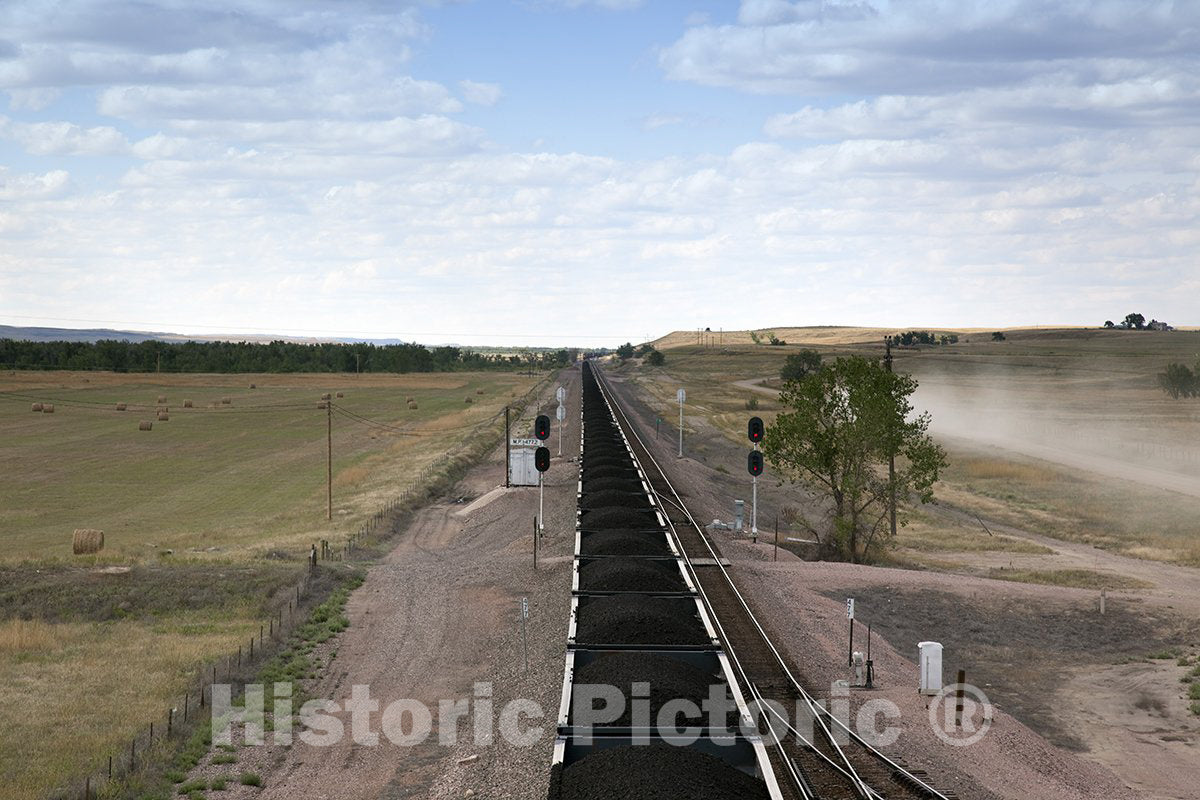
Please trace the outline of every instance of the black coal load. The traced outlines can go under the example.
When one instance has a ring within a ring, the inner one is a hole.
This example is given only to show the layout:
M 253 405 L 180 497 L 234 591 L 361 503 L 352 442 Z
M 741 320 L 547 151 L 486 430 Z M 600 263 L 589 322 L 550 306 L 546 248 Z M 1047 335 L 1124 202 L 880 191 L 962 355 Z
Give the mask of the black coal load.
M 624 713 L 615 720 L 603 724 L 618 727 L 631 727 L 635 725 L 632 713 L 633 683 L 649 683 L 649 727 L 658 727 L 658 714 L 663 705 L 672 700 L 687 700 L 696 706 L 699 715 L 687 716 L 681 714 L 666 722 L 667 727 L 676 728 L 686 726 L 719 727 L 729 731 L 738 731 L 739 715 L 722 679 L 699 668 L 666 655 L 641 652 L 617 652 L 603 655 L 575 671 L 573 681 L 576 687 L 587 684 L 617 687 L 626 699 Z M 724 719 L 711 720 L 704 708 L 711 686 L 721 684 L 720 694 L 728 698 L 728 709 Z M 645 727 L 645 719 L 636 722 L 638 727 Z
M 591 462 L 603 459 L 622 459 L 624 463 L 628 463 L 629 459 L 629 455 L 627 450 L 623 444 L 597 444 L 590 447 L 585 447 L 584 460 Z
M 623 558 L 606 558 L 582 564 L 579 570 L 581 591 L 612 592 L 684 592 L 687 588 L 674 562 Z
M 629 480 L 640 480 L 638 473 L 632 466 L 628 467 L 602 467 L 590 468 L 585 466 L 582 471 L 582 477 L 587 487 L 587 481 L 592 479 L 607 478 L 621 478 Z
M 623 507 L 603 507 L 582 511 L 580 515 L 580 522 L 583 529 L 592 530 L 612 529 L 651 530 L 659 529 L 657 518 L 654 513 L 647 511 L 640 511 Z
M 663 533 L 640 533 L 623 530 L 602 530 L 581 535 L 581 555 L 590 556 L 671 556 Z
M 584 459 L 583 466 L 585 471 L 596 468 L 616 467 L 632 469 L 632 461 L 627 455 L 615 456 L 601 456 L 593 458 L 592 454 L 588 453 Z
M 636 493 L 644 492 L 640 478 L 618 477 L 604 477 L 602 478 L 589 478 L 583 481 L 583 489 L 584 493 L 614 491 Z
M 601 490 L 593 491 L 589 485 L 588 489 L 580 499 L 580 506 L 585 509 L 592 509 L 606 507 L 619 507 L 648 512 L 652 510 L 645 493 L 638 486 L 638 491 Z
M 551 791 L 557 790 L 556 800 L 667 800 L 699 798 L 706 800 L 770 800 L 765 783 L 757 778 L 741 771 L 719 758 L 694 749 L 663 744 L 605 748 L 595 751 L 552 776 Z
M 616 595 L 587 598 L 588 602 L 579 606 L 576 634 L 576 641 L 585 644 L 692 645 L 709 645 L 710 641 L 703 626 L 694 612 L 694 606 L 689 599 L 675 601 L 643 596 Z

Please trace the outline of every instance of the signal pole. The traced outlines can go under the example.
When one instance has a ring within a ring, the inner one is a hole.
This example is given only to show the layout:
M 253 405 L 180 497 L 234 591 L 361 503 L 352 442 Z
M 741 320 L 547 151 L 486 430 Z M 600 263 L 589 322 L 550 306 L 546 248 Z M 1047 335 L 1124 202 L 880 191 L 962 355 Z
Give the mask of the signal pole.
M 889 513 L 890 533 L 894 542 L 897 533 L 895 474 L 895 456 L 893 444 L 889 441 Z M 885 346 L 886 350 L 885 359 L 886 368 L 889 373 L 893 373 L 893 359 L 891 351 L 891 337 L 885 337 Z

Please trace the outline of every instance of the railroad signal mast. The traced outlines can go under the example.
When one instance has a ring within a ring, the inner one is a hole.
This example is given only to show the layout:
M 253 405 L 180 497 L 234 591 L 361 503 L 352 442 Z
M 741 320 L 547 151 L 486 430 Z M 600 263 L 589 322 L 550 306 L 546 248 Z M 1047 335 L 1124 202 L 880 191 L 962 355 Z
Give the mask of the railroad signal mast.
M 764 462 L 763 455 L 759 449 L 759 444 L 763 439 L 765 431 L 764 423 L 760 417 L 750 417 L 748 424 L 748 439 L 753 443 L 753 449 L 748 455 L 747 468 L 752 477 L 752 499 L 751 532 L 754 541 L 756 542 L 758 533 L 757 526 L 757 477 L 762 474 L 764 469 Z
M 544 446 L 540 446 L 535 450 L 534 463 L 538 474 L 539 496 L 538 536 L 544 531 L 544 474 L 550 467 L 550 450 Z M 550 418 L 546 415 L 538 415 L 535 421 L 535 437 L 544 443 L 550 437 Z

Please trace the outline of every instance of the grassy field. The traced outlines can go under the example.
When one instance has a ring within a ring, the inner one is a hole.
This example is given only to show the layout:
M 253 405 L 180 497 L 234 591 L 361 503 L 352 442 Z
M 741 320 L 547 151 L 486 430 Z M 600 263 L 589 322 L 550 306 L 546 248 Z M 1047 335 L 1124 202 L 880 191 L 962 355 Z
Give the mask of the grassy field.
M 464 373 L 392 376 L 364 375 L 134 376 L 69 373 L 11 373 L 0 377 L 0 428 L 6 451 L 6 479 L 0 486 L 0 560 L 71 558 L 71 533 L 76 528 L 96 528 L 105 531 L 105 558 L 123 562 L 183 555 L 246 556 L 277 548 L 297 550 L 318 538 L 333 538 L 352 530 L 422 470 L 533 383 L 528 378 L 502 373 Z M 376 427 L 335 413 L 333 420 L 334 520 L 326 521 L 326 411 L 317 408 L 321 394 L 344 391 L 335 403 L 352 413 L 391 427 Z M 158 396 L 166 397 L 170 421 L 157 422 L 154 411 Z M 54 414 L 31 413 L 31 398 L 55 403 Z M 142 419 L 155 420 L 151 432 L 137 430 Z M 118 402 L 130 403 L 130 411 L 114 411 Z
M 1138 557 L 1200 565 L 1200 543 L 1195 522 L 1200 513 L 1200 401 L 1170 399 L 1157 388 L 1156 375 L 1172 360 L 1194 365 L 1200 357 L 1200 331 L 1158 333 L 1085 329 L 1006 330 L 1006 341 L 991 341 L 990 332 L 958 330 L 958 345 L 895 350 L 896 369 L 914 374 L 921 383 L 913 404 L 933 414 L 933 431 L 947 448 L 951 460 L 937 495 L 952 506 L 1053 537 L 1087 543 Z M 780 406 L 773 396 L 734 382 L 776 377 L 788 353 L 810 346 L 829 358 L 848 353 L 883 355 L 883 329 L 839 328 L 775 329 L 788 346 L 750 345 L 748 332 L 724 332 L 725 345 L 695 346 L 695 333 L 681 332 L 660 339 L 668 362 L 662 369 L 626 365 L 669 421 L 676 417 L 675 390 L 682 385 L 688 389 L 687 415 L 706 418 L 734 441 L 742 442 L 746 417 L 753 413 L 770 423 Z M 966 549 L 967 532 L 943 521 L 920 518 L 900 535 L 902 545 L 918 552 Z
M 0 435 L 5 443 L 6 476 L 0 486 L 0 703 L 0 795 L 37 798 L 83 770 L 97 767 L 185 691 L 207 659 L 231 652 L 257 631 L 279 596 L 300 578 L 304 550 L 320 537 L 338 542 L 513 399 L 524 394 L 539 379 L 501 373 L 410 375 L 120 375 L 87 373 L 6 373 L 0 376 Z M 333 414 L 334 519 L 326 520 L 326 411 L 316 407 L 324 392 L 345 393 L 333 402 L 367 422 Z M 71 537 L 75 528 L 103 529 L 106 549 L 98 556 L 72 556 Z M 156 421 L 159 396 L 166 396 L 170 420 Z M 54 414 L 30 412 L 32 402 L 54 402 Z M 154 420 L 152 431 L 138 431 L 142 419 Z

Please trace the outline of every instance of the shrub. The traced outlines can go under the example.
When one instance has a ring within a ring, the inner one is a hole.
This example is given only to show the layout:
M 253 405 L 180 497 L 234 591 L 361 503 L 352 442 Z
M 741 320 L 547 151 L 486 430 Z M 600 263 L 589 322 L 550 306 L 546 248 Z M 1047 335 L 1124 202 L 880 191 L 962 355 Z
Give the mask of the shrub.
M 262 781 L 260 776 L 257 773 L 247 772 L 241 774 L 240 781 L 241 785 L 260 787 L 262 786 Z

